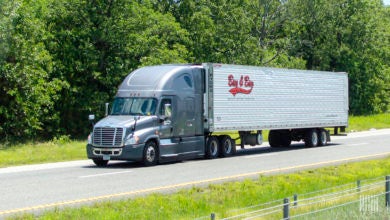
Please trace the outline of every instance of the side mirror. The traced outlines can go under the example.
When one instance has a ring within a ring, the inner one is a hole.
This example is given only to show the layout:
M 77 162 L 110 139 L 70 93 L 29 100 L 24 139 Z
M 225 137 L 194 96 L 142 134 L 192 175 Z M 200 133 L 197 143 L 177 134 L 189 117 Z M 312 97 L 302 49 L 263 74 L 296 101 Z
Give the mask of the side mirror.
M 91 122 L 92 126 L 94 126 L 95 115 L 93 114 L 92 114 L 88 116 L 89 121 Z
M 140 116 L 134 116 L 134 121 L 135 121 L 133 126 L 132 129 L 134 131 L 135 131 L 137 123 L 137 122 L 140 118 Z
M 105 114 L 106 118 L 108 115 L 109 107 L 109 103 L 105 103 Z

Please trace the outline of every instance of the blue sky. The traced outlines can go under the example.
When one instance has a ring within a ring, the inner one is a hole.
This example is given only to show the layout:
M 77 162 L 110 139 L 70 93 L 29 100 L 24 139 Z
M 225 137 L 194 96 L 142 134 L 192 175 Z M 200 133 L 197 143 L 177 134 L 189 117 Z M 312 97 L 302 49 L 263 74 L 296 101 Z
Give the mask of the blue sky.
M 390 0 L 383 0 L 384 4 L 386 5 L 390 5 Z

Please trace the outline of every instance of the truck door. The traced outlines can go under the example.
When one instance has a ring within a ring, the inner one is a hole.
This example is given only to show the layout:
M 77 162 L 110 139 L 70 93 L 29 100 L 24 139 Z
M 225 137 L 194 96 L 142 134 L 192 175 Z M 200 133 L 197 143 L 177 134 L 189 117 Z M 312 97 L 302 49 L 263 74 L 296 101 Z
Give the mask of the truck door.
M 190 97 L 186 97 L 184 101 L 184 106 L 183 111 L 181 117 L 182 124 L 179 126 L 181 127 L 180 136 L 186 137 L 195 135 L 195 121 L 194 98 Z
M 173 101 L 173 97 L 167 96 L 161 99 L 159 110 L 159 114 L 161 118 L 165 118 L 163 117 L 170 114 L 170 116 L 164 119 L 161 123 L 159 127 L 160 147 L 160 156 L 165 157 L 176 156 L 177 154 L 177 144 L 178 144 L 173 137 L 174 137 L 174 126 L 176 122 L 175 104 Z M 167 109 L 165 108 L 166 104 L 170 105 L 171 107 L 171 112 L 166 113 Z

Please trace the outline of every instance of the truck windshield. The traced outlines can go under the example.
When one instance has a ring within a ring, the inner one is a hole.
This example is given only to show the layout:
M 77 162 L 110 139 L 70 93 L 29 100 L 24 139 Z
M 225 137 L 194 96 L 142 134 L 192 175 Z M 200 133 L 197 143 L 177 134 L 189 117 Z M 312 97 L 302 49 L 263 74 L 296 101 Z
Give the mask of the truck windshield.
M 143 116 L 154 115 L 156 110 L 157 100 L 153 98 L 125 98 L 119 97 L 121 98 L 115 98 L 112 108 L 111 113 L 111 115 L 139 115 Z

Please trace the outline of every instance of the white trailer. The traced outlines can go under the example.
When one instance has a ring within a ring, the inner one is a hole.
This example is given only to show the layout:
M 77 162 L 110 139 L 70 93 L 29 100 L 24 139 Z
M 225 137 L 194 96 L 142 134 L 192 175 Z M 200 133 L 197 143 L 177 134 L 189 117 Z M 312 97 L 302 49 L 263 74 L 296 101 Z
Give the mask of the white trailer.
M 324 128 L 345 128 L 348 124 L 348 77 L 346 73 L 340 72 L 311 71 L 248 66 L 217 64 L 208 64 L 206 70 L 208 92 L 206 96 L 208 106 L 205 110 L 207 120 L 206 127 L 211 132 L 240 131 L 241 141 L 242 146 L 246 143 L 253 145 L 261 143 L 261 130 L 271 130 L 269 139 L 271 147 L 289 146 L 292 140 L 304 140 L 307 146 L 326 145 L 330 139 L 329 134 Z M 250 134 L 255 130 L 258 134 Z

